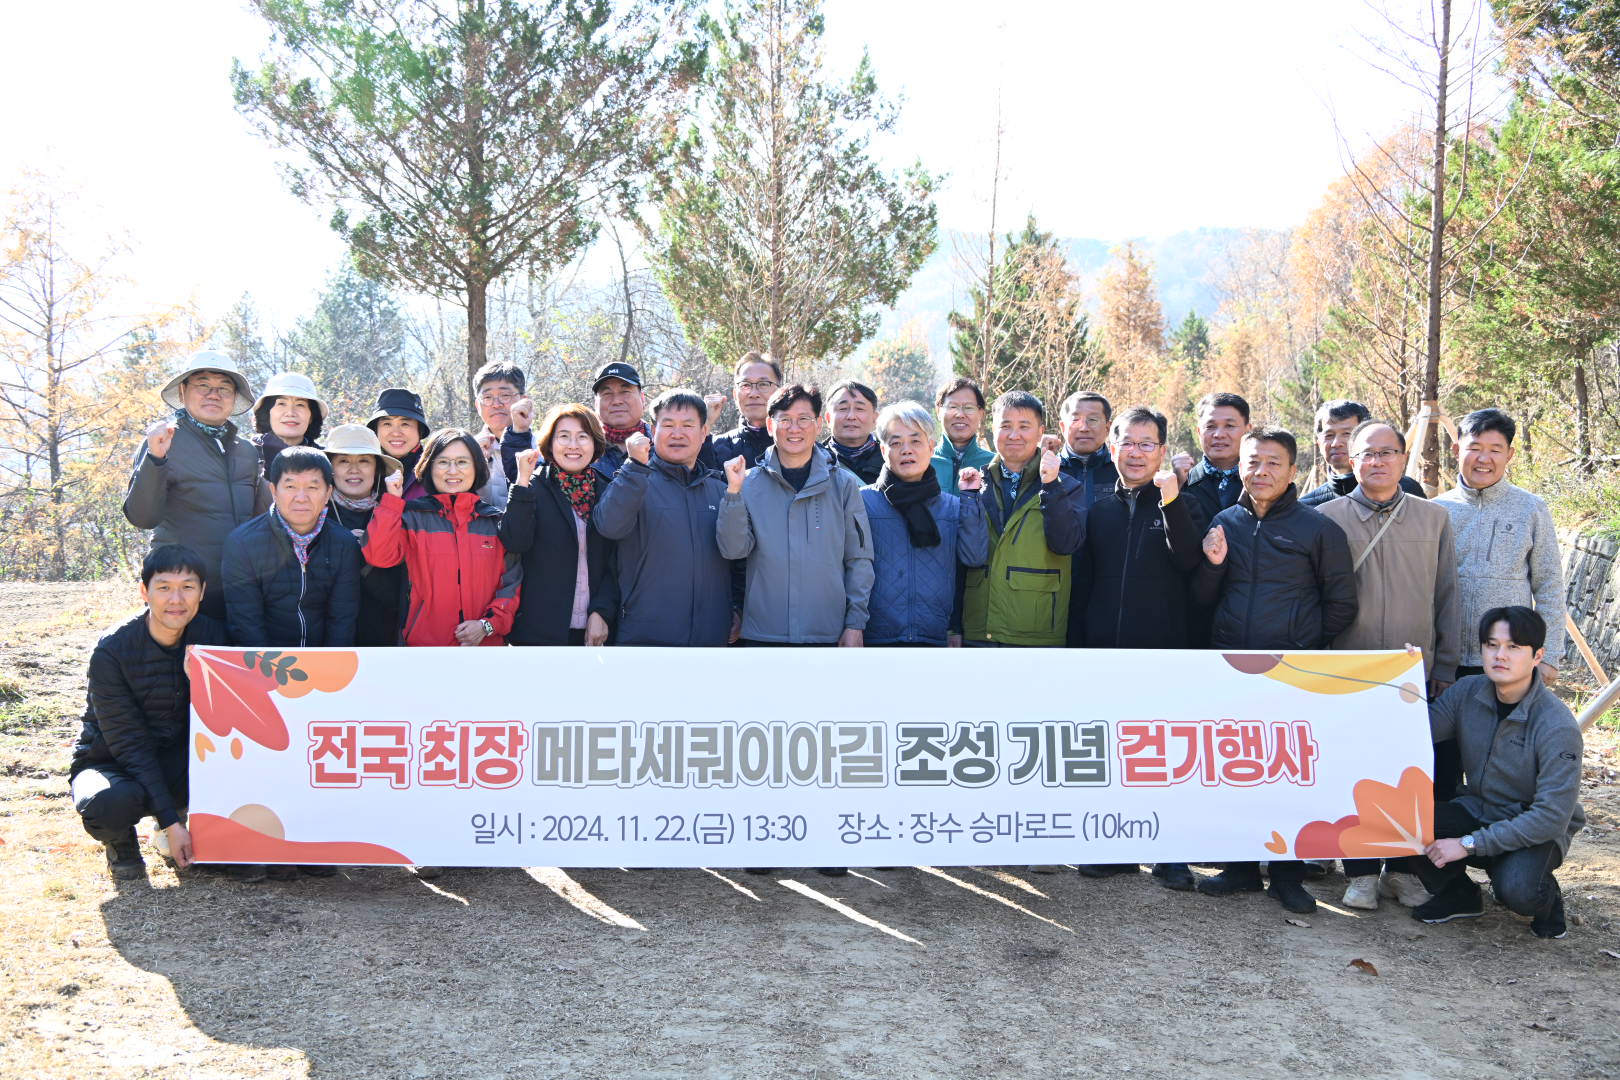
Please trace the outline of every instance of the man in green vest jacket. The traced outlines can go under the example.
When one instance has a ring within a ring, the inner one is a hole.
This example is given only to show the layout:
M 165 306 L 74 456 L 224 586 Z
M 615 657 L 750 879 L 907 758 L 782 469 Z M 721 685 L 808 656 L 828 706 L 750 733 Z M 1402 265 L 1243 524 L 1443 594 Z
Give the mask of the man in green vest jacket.
M 987 567 L 967 571 L 964 598 L 964 646 L 1064 646 L 1067 629 L 1073 555 L 1081 546 L 1086 535 L 1081 484 L 1062 474 L 1058 454 L 1041 448 L 1045 408 L 1037 396 L 1024 391 L 1012 391 L 996 399 L 992 412 L 997 455 L 985 472 L 983 500 L 990 526 L 990 555 Z

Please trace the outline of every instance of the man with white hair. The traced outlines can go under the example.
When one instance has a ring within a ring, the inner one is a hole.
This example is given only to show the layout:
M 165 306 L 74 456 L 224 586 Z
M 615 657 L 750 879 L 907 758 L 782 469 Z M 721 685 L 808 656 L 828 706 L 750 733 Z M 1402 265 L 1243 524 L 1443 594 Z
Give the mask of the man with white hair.
M 972 467 L 960 470 L 958 496 L 942 491 L 932 460 L 936 430 L 933 417 L 925 406 L 910 400 L 889 405 L 877 414 L 875 430 L 884 462 L 874 482 L 860 489 L 872 532 L 874 578 L 864 643 L 868 646 L 960 646 L 961 638 L 960 612 L 954 605 L 959 567 L 983 567 L 988 555 L 988 531 L 981 498 L 982 474 Z

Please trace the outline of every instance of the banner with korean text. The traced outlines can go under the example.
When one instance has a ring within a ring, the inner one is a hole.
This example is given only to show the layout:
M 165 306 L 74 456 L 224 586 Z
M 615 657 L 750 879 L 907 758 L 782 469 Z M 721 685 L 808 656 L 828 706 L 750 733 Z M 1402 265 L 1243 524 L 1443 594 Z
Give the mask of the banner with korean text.
M 621 867 L 1044 864 L 1401 856 L 1419 852 L 1432 837 L 1431 749 L 1420 659 L 1402 652 L 1256 653 L 1032 650 L 504 648 L 247 650 L 194 646 L 186 663 L 192 686 L 191 829 L 201 862 Z

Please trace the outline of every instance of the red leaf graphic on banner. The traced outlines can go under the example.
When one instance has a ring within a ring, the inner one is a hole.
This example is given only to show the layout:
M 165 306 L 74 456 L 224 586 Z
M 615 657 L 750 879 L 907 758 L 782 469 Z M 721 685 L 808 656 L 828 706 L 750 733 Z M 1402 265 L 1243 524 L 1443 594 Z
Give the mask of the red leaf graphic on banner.
M 1434 806 L 1433 787 L 1430 777 L 1419 767 L 1409 767 L 1403 773 L 1396 787 L 1365 778 L 1353 787 L 1359 822 L 1339 837 L 1343 854 L 1352 857 L 1396 857 L 1421 854 L 1432 838 Z
M 251 741 L 272 750 L 285 750 L 290 742 L 287 727 L 270 694 L 276 687 L 276 680 L 243 665 L 243 652 L 209 649 L 193 646 L 187 658 L 186 669 L 191 681 L 192 705 L 207 728 L 216 735 L 223 737 L 235 730 Z
M 1347 815 L 1333 822 L 1319 820 L 1308 823 L 1299 830 L 1294 845 L 1295 857 L 1301 859 L 1313 859 L 1341 857 L 1346 853 L 1341 850 L 1342 834 L 1358 823 L 1357 815 Z
M 189 826 L 200 860 L 294 864 L 369 865 L 411 865 L 414 860 L 386 846 L 356 841 L 292 841 L 262 833 L 240 822 L 209 813 L 197 812 L 190 815 Z

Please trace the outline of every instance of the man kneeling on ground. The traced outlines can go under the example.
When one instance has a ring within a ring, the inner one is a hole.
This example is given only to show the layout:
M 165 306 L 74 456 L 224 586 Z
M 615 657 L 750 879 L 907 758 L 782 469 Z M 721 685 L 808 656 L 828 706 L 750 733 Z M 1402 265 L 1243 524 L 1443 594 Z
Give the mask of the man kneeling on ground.
M 225 629 L 219 621 L 197 613 L 203 598 L 206 569 L 200 555 L 182 544 L 156 546 L 143 561 L 140 595 L 147 609 L 99 639 L 89 664 L 87 709 L 70 768 L 71 797 L 87 832 L 104 844 L 111 875 L 120 880 L 143 878 L 145 869 L 135 830 L 136 822 L 150 814 L 166 834 L 171 858 L 182 869 L 192 862 L 192 842 L 183 820 L 187 799 L 187 738 L 189 727 L 189 684 L 184 670 L 185 648 L 191 644 L 220 644 L 226 641 Z
M 1412 864 L 1434 898 L 1412 910 L 1413 917 L 1432 924 L 1483 914 L 1481 891 L 1465 872 L 1468 864 L 1486 868 L 1497 899 L 1514 912 L 1531 917 L 1532 933 L 1541 938 L 1564 938 L 1566 922 L 1560 887 L 1552 872 L 1563 862 L 1570 840 L 1586 823 L 1578 801 L 1583 744 L 1580 729 L 1570 710 L 1547 688 L 1536 668 L 1543 659 L 1547 629 L 1543 618 L 1531 608 L 1517 605 L 1490 609 L 1477 628 L 1485 674 L 1460 680 L 1429 706 L 1433 740 L 1457 739 L 1465 777 L 1457 797 L 1435 806 L 1435 841 Z

